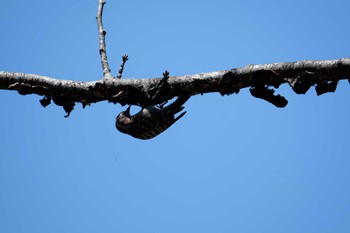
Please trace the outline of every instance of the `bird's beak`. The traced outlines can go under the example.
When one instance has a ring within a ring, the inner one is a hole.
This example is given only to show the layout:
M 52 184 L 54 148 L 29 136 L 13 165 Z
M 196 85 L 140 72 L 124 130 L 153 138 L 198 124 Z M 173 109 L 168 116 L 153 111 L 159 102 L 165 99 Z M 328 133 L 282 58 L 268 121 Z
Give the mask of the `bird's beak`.
M 130 104 L 129 106 L 126 110 L 125 112 L 128 114 L 130 114 L 130 110 L 131 106 Z

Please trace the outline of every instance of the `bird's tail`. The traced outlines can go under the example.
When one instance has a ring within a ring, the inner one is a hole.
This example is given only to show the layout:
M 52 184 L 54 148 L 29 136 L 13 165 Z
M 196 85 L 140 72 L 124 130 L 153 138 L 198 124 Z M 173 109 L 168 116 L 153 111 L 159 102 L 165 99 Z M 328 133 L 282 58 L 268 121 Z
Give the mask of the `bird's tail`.
M 166 113 L 171 115 L 174 116 L 178 113 L 184 109 L 184 106 L 181 106 L 192 96 L 190 95 L 183 95 L 181 96 L 180 96 L 171 104 L 164 109 Z M 186 110 L 185 112 L 182 112 L 181 114 L 174 118 L 174 123 L 186 114 Z
M 178 97 L 175 101 L 165 108 L 166 111 L 170 111 L 174 113 L 172 114 L 175 114 L 181 111 L 185 107 L 181 106 L 186 103 L 186 101 L 192 96 L 190 95 L 182 95 Z
M 183 112 L 178 116 L 174 119 L 174 123 L 175 122 L 185 115 L 186 114 L 186 110 L 185 112 Z M 183 107 L 182 108 L 183 110 Z

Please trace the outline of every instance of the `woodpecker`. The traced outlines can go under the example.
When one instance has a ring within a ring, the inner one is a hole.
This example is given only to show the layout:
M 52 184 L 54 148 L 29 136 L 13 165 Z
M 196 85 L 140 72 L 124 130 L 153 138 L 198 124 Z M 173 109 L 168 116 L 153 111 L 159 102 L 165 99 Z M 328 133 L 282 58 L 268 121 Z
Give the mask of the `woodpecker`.
M 185 115 L 186 112 L 183 112 L 176 117 L 174 116 L 185 108 L 182 106 L 191 96 L 179 96 L 173 103 L 165 107 L 148 106 L 143 108 L 136 114 L 132 116 L 130 114 L 130 106 L 124 111 L 119 114 L 116 118 L 115 124 L 117 129 L 121 132 L 129 135 L 136 138 L 144 140 L 150 139 L 158 135 L 163 132 L 167 129 L 178 120 Z

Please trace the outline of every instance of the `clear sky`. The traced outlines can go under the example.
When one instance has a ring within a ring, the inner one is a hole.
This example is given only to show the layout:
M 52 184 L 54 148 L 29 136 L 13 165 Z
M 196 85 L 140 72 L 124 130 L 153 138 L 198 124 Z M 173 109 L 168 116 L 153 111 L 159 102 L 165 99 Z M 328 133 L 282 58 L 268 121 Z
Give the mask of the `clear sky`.
M 126 107 L 102 102 L 83 109 L 79 104 L 67 120 L 63 109 L 54 105 L 43 108 L 39 103 L 40 97 L 33 95 L 22 96 L 12 91 L 0 91 L 1 123 L 0 146 L 0 232 L 8 233 L 117 232 L 175 233 L 284 232 L 350 233 L 350 146 L 350 84 L 342 80 L 336 92 L 317 97 L 313 88 L 305 95 L 296 95 L 287 84 L 277 91 L 290 101 L 286 108 L 279 109 L 264 101 L 251 97 L 248 90 L 243 90 L 237 95 L 221 97 L 218 93 L 194 96 L 186 105 L 187 114 L 170 129 L 153 140 L 141 141 L 120 133 L 114 127 L 115 116 Z M 170 1 L 150 0 L 110 1 L 105 6 L 104 23 L 107 34 L 107 46 L 112 72 L 116 76 L 123 52 L 131 57 L 125 67 L 124 78 L 160 77 L 166 69 L 173 76 L 221 70 L 248 65 L 311 59 L 336 59 L 350 56 L 349 1 L 283 0 L 250 1 L 246 0 L 176 0 Z M 100 80 L 102 73 L 98 51 L 98 38 L 95 18 L 98 0 L 74 1 L 11 0 L 0 2 L 0 70 L 40 74 L 60 79 L 83 81 Z

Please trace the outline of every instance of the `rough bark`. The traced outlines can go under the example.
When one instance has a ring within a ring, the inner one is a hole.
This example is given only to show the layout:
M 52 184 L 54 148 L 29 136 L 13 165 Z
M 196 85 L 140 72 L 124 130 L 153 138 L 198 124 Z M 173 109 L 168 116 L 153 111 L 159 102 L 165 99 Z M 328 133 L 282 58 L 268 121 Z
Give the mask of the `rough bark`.
M 50 103 L 51 98 L 57 105 L 63 106 L 68 113 L 72 110 L 74 103 L 82 103 L 83 106 L 105 100 L 115 103 L 145 106 L 162 103 L 176 96 L 187 94 L 193 95 L 214 92 L 218 92 L 223 95 L 237 93 L 243 88 L 250 88 L 251 94 L 256 97 L 270 102 L 278 107 L 284 107 L 287 103 L 283 96 L 274 95 L 274 90 L 284 83 L 288 83 L 297 94 L 303 94 L 307 92 L 311 86 L 316 86 L 316 91 L 318 95 L 329 92 L 334 92 L 336 88 L 338 81 L 344 79 L 349 79 L 350 75 L 350 59 L 340 59 L 338 60 L 312 61 L 304 61 L 268 64 L 262 65 L 249 65 L 244 67 L 214 72 L 182 76 L 178 76 L 143 79 L 120 79 L 116 78 L 104 79 L 92 82 L 80 82 L 68 80 L 61 80 L 38 75 L 10 72 L 0 72 L 0 89 L 14 90 L 23 95 L 30 94 L 36 94 L 46 97 L 41 101 L 44 106 Z
M 62 106 L 69 116 L 76 103 L 82 103 L 83 107 L 101 101 L 107 101 L 115 103 L 144 106 L 162 104 L 176 96 L 202 94 L 216 91 L 222 95 L 237 94 L 243 88 L 249 88 L 252 96 L 263 99 L 279 107 L 285 107 L 288 102 L 283 96 L 274 94 L 275 90 L 283 83 L 288 83 L 297 94 L 305 94 L 311 86 L 316 86 L 317 95 L 335 91 L 339 80 L 344 79 L 349 79 L 350 73 L 350 59 L 345 59 L 322 61 L 304 61 L 280 63 L 261 65 L 249 65 L 245 67 L 213 72 L 182 76 L 176 76 L 170 77 L 167 71 L 163 73 L 163 77 L 144 79 L 121 79 L 125 63 L 128 59 L 127 55 L 123 55 L 123 60 L 116 79 L 111 73 L 108 63 L 105 39 L 106 32 L 103 27 L 102 17 L 105 0 L 99 0 L 96 18 L 99 36 L 99 49 L 103 73 L 103 79 L 92 82 L 81 82 L 69 80 L 61 80 L 49 77 L 32 74 L 28 74 L 13 72 L 0 72 L 0 89 L 9 90 L 14 90 L 23 95 L 32 94 L 43 96 L 40 102 L 44 107 L 48 105 L 53 101 L 56 105 Z

